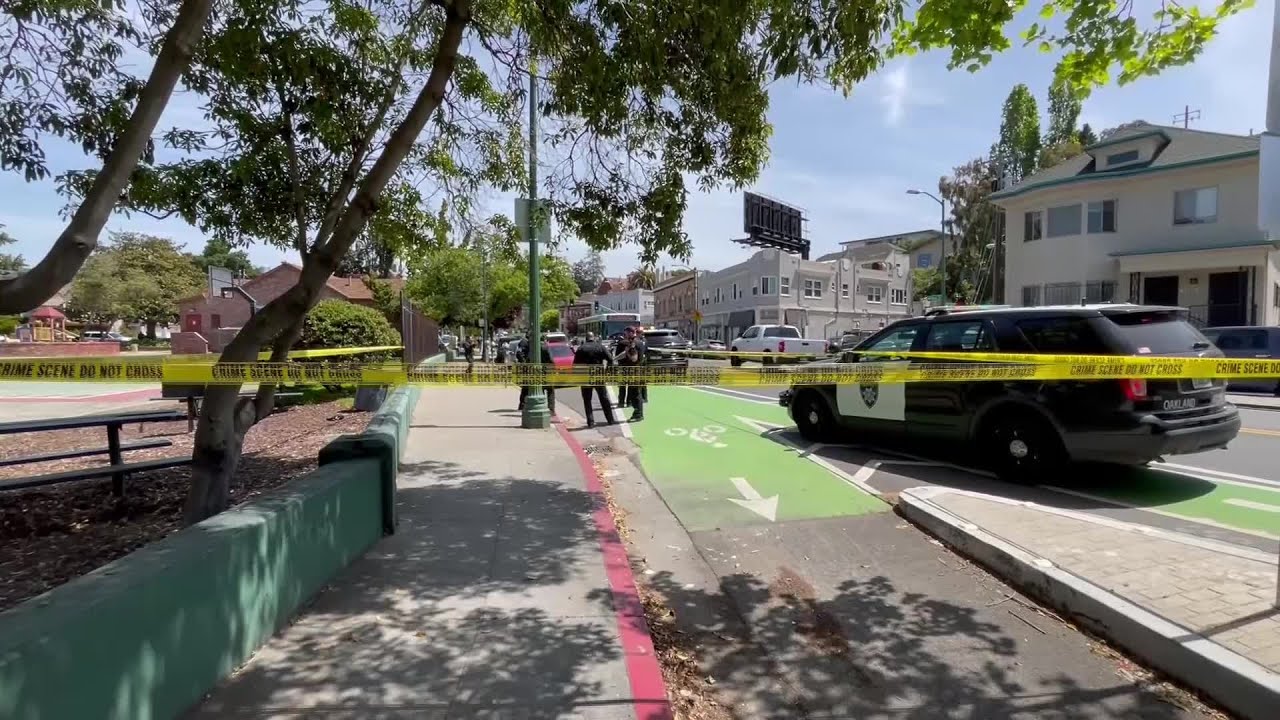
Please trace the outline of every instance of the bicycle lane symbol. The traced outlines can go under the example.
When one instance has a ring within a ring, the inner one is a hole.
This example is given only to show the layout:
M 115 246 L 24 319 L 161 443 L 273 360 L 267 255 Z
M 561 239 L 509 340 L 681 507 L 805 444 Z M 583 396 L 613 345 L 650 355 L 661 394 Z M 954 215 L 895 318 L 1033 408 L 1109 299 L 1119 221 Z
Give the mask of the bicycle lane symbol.
M 709 445 L 714 448 L 726 448 L 726 444 L 720 441 L 723 434 L 726 430 L 723 426 L 711 424 L 698 428 L 669 428 L 665 430 L 665 434 L 672 437 L 686 437 L 693 441 Z

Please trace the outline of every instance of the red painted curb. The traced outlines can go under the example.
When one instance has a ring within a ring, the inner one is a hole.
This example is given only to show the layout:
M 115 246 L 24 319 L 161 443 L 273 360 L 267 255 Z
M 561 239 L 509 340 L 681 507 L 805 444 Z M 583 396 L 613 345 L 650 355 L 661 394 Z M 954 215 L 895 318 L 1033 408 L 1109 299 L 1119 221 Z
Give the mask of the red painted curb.
M 160 396 L 160 388 L 107 393 L 97 395 L 48 397 L 30 396 L 8 397 L 0 398 L 0 403 L 9 402 L 23 402 L 27 403 L 36 402 L 65 403 L 110 402 L 117 402 L 133 400 L 142 400 Z
M 669 720 L 673 718 L 666 689 L 638 594 L 626 551 L 604 497 L 602 483 L 587 453 L 562 423 L 554 425 L 562 439 L 574 454 L 583 475 L 587 490 L 596 500 L 593 515 L 612 597 L 636 714 L 640 720 Z

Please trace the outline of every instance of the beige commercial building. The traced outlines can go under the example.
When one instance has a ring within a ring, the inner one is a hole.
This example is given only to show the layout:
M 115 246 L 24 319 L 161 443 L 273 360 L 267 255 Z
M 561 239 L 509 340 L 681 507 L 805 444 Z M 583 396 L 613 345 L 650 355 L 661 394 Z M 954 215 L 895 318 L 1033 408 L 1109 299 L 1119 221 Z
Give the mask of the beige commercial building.
M 1258 227 L 1259 138 L 1139 124 L 1088 148 L 1085 152 L 991 196 L 1007 213 L 1005 302 L 1026 306 L 1110 301 L 1185 306 L 1197 325 L 1280 324 L 1280 250 Z

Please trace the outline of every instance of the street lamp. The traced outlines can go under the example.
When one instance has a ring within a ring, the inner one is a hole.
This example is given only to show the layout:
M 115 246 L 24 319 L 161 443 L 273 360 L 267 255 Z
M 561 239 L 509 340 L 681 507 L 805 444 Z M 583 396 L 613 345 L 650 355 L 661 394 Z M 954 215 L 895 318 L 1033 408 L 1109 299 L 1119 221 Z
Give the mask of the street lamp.
M 531 361 L 541 364 L 541 286 L 540 253 L 537 237 L 539 219 L 537 215 L 537 107 L 536 64 L 531 56 L 529 74 L 529 129 L 528 205 L 526 215 L 526 236 L 528 244 L 529 266 L 529 352 Z M 543 385 L 530 385 L 526 398 L 522 415 L 522 427 L 528 429 L 544 429 L 550 426 L 551 416 Z
M 940 216 L 940 229 L 942 237 L 941 243 L 942 247 L 939 268 L 941 283 L 941 294 L 944 305 L 948 303 L 946 288 L 947 283 L 946 268 L 947 239 L 946 234 L 946 204 L 944 200 L 926 191 L 915 189 L 910 189 L 905 192 L 911 195 L 924 195 L 939 203 L 941 211 Z

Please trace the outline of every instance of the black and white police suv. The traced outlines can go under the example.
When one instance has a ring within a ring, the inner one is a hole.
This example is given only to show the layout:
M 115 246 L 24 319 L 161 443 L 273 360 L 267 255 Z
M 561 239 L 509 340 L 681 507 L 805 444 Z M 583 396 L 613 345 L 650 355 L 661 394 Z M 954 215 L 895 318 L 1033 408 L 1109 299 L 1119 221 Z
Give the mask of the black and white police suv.
M 1227 402 L 1222 379 L 1131 380 L 927 382 L 892 384 L 794 386 L 779 396 L 803 436 L 815 442 L 870 435 L 962 444 L 1006 480 L 1022 480 L 1053 472 L 1070 460 L 1139 465 L 1167 456 L 1225 447 L 1238 434 L 1241 424 L 1237 409 Z M 1093 305 L 950 311 L 896 322 L 845 353 L 835 363 L 910 364 L 908 358 L 859 354 L 866 351 L 1003 352 L 1016 353 L 1190 357 L 1222 357 L 1222 353 L 1188 322 L 1185 308 L 1107 304 Z

